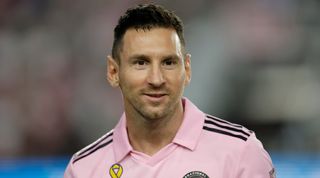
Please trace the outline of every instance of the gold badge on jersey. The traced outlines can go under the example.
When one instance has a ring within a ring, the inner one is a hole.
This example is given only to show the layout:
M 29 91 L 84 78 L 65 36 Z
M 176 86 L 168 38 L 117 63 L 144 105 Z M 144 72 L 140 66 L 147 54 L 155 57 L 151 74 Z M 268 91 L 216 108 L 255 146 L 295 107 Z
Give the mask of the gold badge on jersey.
M 122 166 L 119 164 L 114 164 L 110 167 L 109 171 L 109 175 L 110 173 L 111 178 L 120 178 L 122 174 L 123 170 Z

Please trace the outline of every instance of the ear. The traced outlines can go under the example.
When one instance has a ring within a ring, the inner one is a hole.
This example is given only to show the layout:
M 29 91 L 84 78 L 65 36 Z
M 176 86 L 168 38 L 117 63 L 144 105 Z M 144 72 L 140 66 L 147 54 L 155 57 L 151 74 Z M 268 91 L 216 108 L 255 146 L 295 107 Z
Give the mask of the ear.
M 119 65 L 109 54 L 107 57 L 107 79 L 111 86 L 114 87 L 118 87 L 119 85 Z
M 190 83 L 191 79 L 191 73 L 192 75 L 191 66 L 191 54 L 186 54 L 184 62 L 185 69 L 186 75 L 185 81 L 185 85 L 188 85 Z

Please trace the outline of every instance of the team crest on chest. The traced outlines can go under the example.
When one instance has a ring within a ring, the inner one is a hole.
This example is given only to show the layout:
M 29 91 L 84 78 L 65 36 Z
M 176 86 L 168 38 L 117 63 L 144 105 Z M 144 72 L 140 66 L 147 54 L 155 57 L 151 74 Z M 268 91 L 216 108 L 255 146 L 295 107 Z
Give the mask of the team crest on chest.
M 208 178 L 210 177 L 206 174 L 200 171 L 193 171 L 188 173 L 182 178 Z

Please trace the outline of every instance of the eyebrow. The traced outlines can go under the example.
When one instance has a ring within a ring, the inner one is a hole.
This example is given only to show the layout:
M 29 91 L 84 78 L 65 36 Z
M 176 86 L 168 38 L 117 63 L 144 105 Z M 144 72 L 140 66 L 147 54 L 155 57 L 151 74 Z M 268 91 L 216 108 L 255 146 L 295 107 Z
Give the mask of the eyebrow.
M 135 55 L 129 57 L 130 62 L 132 60 L 139 59 L 146 60 L 150 58 L 151 57 L 146 56 L 148 55 L 139 54 L 137 54 Z
M 142 54 L 135 54 L 137 55 L 132 55 L 134 56 L 129 57 L 129 60 L 133 60 L 138 59 L 146 60 L 150 59 L 150 57 L 146 55 Z M 173 59 L 177 60 L 181 58 L 177 55 L 175 54 L 170 54 L 168 55 L 162 56 L 161 58 L 162 60 L 167 59 Z
M 171 55 L 167 55 L 162 58 L 163 59 L 170 59 L 179 60 L 180 59 L 179 56 L 175 55 L 177 54 L 173 54 Z

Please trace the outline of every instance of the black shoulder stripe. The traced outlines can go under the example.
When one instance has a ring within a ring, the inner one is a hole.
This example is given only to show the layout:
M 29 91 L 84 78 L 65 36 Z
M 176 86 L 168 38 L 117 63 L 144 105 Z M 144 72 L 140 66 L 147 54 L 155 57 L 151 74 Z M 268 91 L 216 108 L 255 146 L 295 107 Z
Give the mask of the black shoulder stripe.
M 83 150 L 79 150 L 81 151 L 77 154 L 78 157 L 93 149 L 102 142 L 108 138 L 113 135 L 113 132 L 110 133 L 106 135 L 96 142 Z
M 205 123 L 208 124 L 214 125 L 221 128 L 237 132 L 241 133 L 247 136 L 250 136 L 250 134 L 246 133 L 244 130 L 236 128 L 223 125 L 221 125 L 216 122 L 214 122 L 210 120 L 205 120 Z
M 234 127 L 242 128 L 243 126 L 229 122 L 221 119 L 216 119 L 218 118 L 208 115 L 206 115 L 206 117 L 215 121 L 226 124 L 230 125 Z
M 203 129 L 209 131 L 218 133 L 226 135 L 237 138 L 241 139 L 245 141 L 247 140 L 247 138 L 241 135 L 237 135 L 226 131 L 213 128 L 212 128 L 205 126 L 204 125 Z
M 102 148 L 110 144 L 113 140 L 111 138 L 111 140 L 107 142 L 100 145 L 94 149 L 87 153 L 77 157 L 73 160 L 73 164 L 83 158 L 84 158 L 93 153 L 101 148 Z

